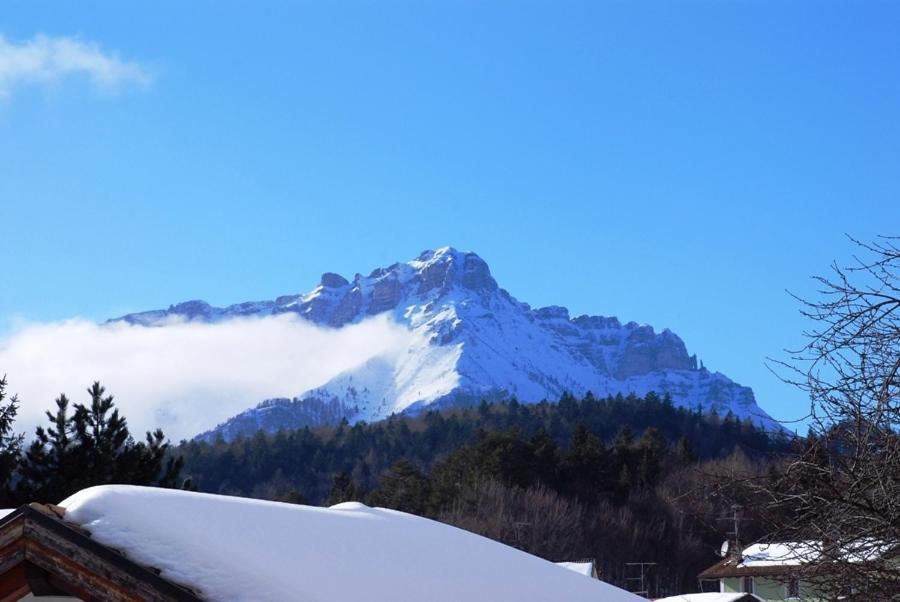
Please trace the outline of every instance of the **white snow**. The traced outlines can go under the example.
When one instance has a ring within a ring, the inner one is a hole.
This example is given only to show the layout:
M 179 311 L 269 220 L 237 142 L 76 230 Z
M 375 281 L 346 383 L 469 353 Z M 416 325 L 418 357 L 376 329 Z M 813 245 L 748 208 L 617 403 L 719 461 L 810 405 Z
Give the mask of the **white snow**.
M 847 562 L 862 562 L 876 559 L 889 552 L 895 546 L 873 539 L 863 539 L 844 546 L 838 551 L 833 550 L 827 553 L 822 542 L 813 540 L 794 542 L 772 543 L 756 543 L 744 548 L 738 567 L 796 566 L 824 559 L 838 557 Z
M 551 601 L 637 602 L 644 599 L 595 579 L 587 579 L 544 560 L 480 536 L 424 518 L 353 502 L 322 508 L 171 490 L 118 485 L 86 488 L 60 504 L 66 509 L 65 518 L 89 530 L 93 539 L 123 551 L 131 560 L 160 569 L 163 577 L 188 586 L 210 600 L 247 601 L 403 601 L 462 602 L 508 600 L 542 602 Z
M 722 374 L 694 368 L 682 341 L 668 329 L 655 334 L 652 327 L 631 322 L 623 325 L 616 318 L 570 318 L 566 308 L 551 307 L 534 310 L 497 289 L 486 294 L 466 288 L 459 281 L 467 255 L 445 246 L 405 264 L 397 264 L 373 277 L 362 278 L 359 283 L 364 292 L 374 287 L 377 280 L 395 278 L 401 285 L 401 297 L 391 317 L 417 334 L 418 343 L 405 354 L 382 359 L 383 374 L 367 370 L 345 374 L 315 389 L 317 397 L 347 398 L 348 380 L 352 380 L 354 406 L 361 408 L 358 420 L 376 420 L 455 395 L 471 398 L 515 396 L 524 403 L 558 399 L 564 391 L 582 395 L 589 390 L 600 396 L 634 393 L 643 396 L 651 391 L 671 393 L 674 403 L 690 407 L 714 408 L 723 415 L 730 410 L 740 419 L 747 418 L 771 428 L 779 428 L 755 403 L 750 389 L 737 385 Z M 445 289 L 420 291 L 417 277 L 440 262 L 450 262 L 452 285 Z M 653 368 L 655 354 L 669 355 L 678 367 Z M 357 393 L 366 388 L 367 396 Z
M 736 593 L 723 594 L 717 593 L 707 593 L 703 594 L 683 594 L 679 596 L 672 596 L 668 598 L 661 598 L 653 602 L 733 602 L 749 595 L 762 602 L 762 598 L 752 595 L 754 594 Z
M 818 546 L 810 542 L 789 542 L 787 543 L 756 543 L 744 548 L 738 567 L 794 566 L 799 565 L 818 557 Z
M 589 577 L 593 577 L 593 563 L 589 562 L 556 562 L 557 565 L 580 574 Z
M 588 391 L 600 396 L 635 393 L 641 397 L 652 391 L 672 393 L 674 403 L 690 407 L 716 408 L 722 416 L 730 409 L 739 419 L 749 418 L 774 429 L 772 420 L 754 404 L 751 390 L 737 385 L 720 373 L 691 369 L 660 369 L 638 374 L 621 373 L 627 358 L 634 358 L 649 341 L 672 340 L 672 348 L 684 348 L 675 334 L 654 334 L 651 327 L 634 324 L 620 325 L 613 319 L 604 320 L 597 328 L 577 326 L 561 309 L 526 311 L 519 302 L 496 293 L 482 298 L 457 285 L 435 299 L 432 292 L 422 295 L 409 286 L 391 318 L 414 333 L 416 342 L 404 353 L 379 358 L 380 372 L 370 369 L 352 370 L 297 398 L 313 396 L 348 401 L 351 393 L 353 405 L 360 408 L 358 419 L 372 421 L 440 400 L 447 395 L 460 395 L 474 399 L 515 396 L 524 403 L 558 399 L 565 391 L 581 396 Z M 689 361 L 685 349 L 682 362 Z M 399 279 L 410 278 L 404 271 Z
M 357 275 L 352 284 L 332 289 L 320 285 L 288 306 L 304 318 L 321 325 L 344 327 L 381 314 L 409 332 L 413 340 L 406 349 L 372 353 L 369 361 L 297 393 L 295 400 L 324 400 L 342 403 L 352 421 L 376 421 L 397 413 L 420 410 L 434 404 L 494 401 L 514 397 L 525 403 L 558 399 L 565 391 L 580 397 L 590 390 L 596 395 L 668 393 L 676 405 L 717 411 L 723 417 L 729 410 L 739 419 L 748 419 L 769 429 L 780 430 L 780 426 L 757 406 L 751 389 L 735 383 L 721 373 L 700 369 L 681 339 L 666 328 L 657 334 L 651 326 L 600 316 L 571 317 L 565 308 L 556 306 L 533 309 L 497 287 L 482 259 L 445 246 L 408 262 L 374 270 L 369 276 Z M 188 305 L 192 318 L 222 321 L 231 316 L 244 316 L 256 306 L 261 316 L 273 313 L 275 302 L 216 308 L 199 304 Z M 166 312 L 157 311 L 125 317 L 140 324 L 156 324 Z M 256 407 L 243 412 L 252 415 Z

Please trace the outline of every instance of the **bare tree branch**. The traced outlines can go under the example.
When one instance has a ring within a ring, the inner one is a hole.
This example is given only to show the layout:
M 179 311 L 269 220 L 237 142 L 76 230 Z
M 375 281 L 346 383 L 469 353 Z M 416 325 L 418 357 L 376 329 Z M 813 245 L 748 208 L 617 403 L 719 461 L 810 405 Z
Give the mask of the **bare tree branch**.
M 789 360 L 769 360 L 769 368 L 785 381 L 807 392 L 810 398 L 810 434 L 793 456 L 778 465 L 766 479 L 748 479 L 742 484 L 767 498 L 770 503 L 756 508 L 758 518 L 764 521 L 772 541 L 795 542 L 797 551 L 809 555 L 801 576 L 814 584 L 826 599 L 900 600 L 900 565 L 897 554 L 900 543 L 900 305 L 900 249 L 897 237 L 881 237 L 869 243 L 850 238 L 859 249 L 850 266 L 831 265 L 832 275 L 813 277 L 819 288 L 816 299 L 804 299 L 792 294 L 801 306 L 801 314 L 812 321 L 804 347 L 788 352 Z

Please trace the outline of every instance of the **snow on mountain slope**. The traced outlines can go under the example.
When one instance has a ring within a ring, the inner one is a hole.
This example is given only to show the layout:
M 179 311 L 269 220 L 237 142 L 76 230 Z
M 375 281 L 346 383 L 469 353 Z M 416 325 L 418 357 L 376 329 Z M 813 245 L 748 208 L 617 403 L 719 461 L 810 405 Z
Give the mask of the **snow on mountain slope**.
M 667 329 L 657 334 L 651 326 L 622 322 L 613 317 L 585 316 L 571 317 L 565 308 L 556 306 L 533 309 L 499 288 L 486 263 L 476 255 L 448 247 L 425 252 L 412 261 L 374 270 L 367 276 L 356 275 L 352 282 L 336 274 L 324 273 L 319 286 L 307 294 L 217 308 L 200 301 L 192 301 L 161 310 L 128 315 L 119 320 L 147 326 L 159 325 L 174 317 L 187 320 L 218 321 L 239 316 L 263 316 L 292 312 L 322 326 L 337 328 L 386 312 L 413 332 L 415 342 L 402 353 L 380 356 L 292 399 L 269 400 L 238 415 L 202 436 L 232 438 L 240 434 L 333 423 L 341 419 L 373 421 L 401 412 L 514 397 L 523 402 L 558 399 L 565 391 L 579 396 L 591 390 L 595 395 L 668 393 L 676 404 L 749 418 L 766 428 L 778 429 L 777 423 L 757 406 L 751 389 L 735 383 L 724 375 L 697 366 L 696 356 L 689 355 L 682 339 Z

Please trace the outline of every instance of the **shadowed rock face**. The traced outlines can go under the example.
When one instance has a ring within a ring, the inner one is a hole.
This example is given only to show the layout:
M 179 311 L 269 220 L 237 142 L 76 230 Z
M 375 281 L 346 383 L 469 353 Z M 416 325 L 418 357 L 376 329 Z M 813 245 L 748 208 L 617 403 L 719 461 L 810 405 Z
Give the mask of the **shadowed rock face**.
M 333 311 L 327 319 L 323 321 L 334 327 L 339 327 L 351 322 L 359 315 L 362 305 L 362 295 L 358 286 L 355 286 L 347 292 L 333 308 Z M 325 311 L 326 315 L 328 309 L 332 306 L 326 306 Z
M 322 275 L 320 283 L 322 287 L 333 288 L 340 288 L 348 285 L 350 283 L 345 278 L 335 273 L 327 272 Z
M 169 308 L 168 313 L 176 314 L 189 320 L 208 317 L 213 309 L 209 304 L 201 300 L 193 300 L 180 303 Z
M 734 414 L 777 429 L 774 421 L 757 406 L 752 391 L 720 374 L 697 368 L 697 357 L 689 354 L 682 339 L 670 331 L 655 332 L 653 327 L 602 316 L 571 316 L 565 307 L 553 306 L 533 309 L 499 288 L 486 262 L 477 255 L 447 248 L 425 251 L 414 260 L 372 270 L 367 277 L 357 274 L 352 282 L 334 273 L 323 273 L 319 286 L 309 293 L 217 308 L 196 300 L 159 310 L 125 316 L 119 320 L 147 326 L 164 325 L 172 318 L 215 322 L 233 317 L 293 313 L 316 324 L 337 328 L 386 312 L 411 330 L 419 342 L 398 357 L 380 357 L 296 397 L 269 401 L 242 413 L 202 436 L 209 439 L 221 434 L 227 438 L 261 429 L 268 431 L 333 423 L 341 420 L 377 420 L 394 413 L 471 403 L 475 400 L 515 397 L 524 402 L 558 399 L 562 393 L 607 395 L 656 392 L 670 395 L 676 404 Z
M 462 286 L 475 291 L 488 293 L 495 291 L 498 287 L 497 283 L 491 275 L 487 263 L 473 253 L 465 254 L 461 280 Z
M 696 359 L 688 355 L 686 348 L 682 340 L 669 331 L 665 331 L 657 335 L 650 326 L 640 326 L 632 331 L 627 338 L 616 372 L 616 378 L 625 378 L 645 374 L 652 371 L 663 370 L 691 370 L 696 369 Z
M 368 310 L 369 315 L 375 315 L 396 307 L 402 296 L 402 286 L 396 278 L 382 278 L 375 283 L 372 290 L 372 298 Z
M 453 262 L 451 258 L 445 261 L 433 261 L 429 263 L 419 271 L 416 279 L 419 283 L 418 292 L 421 296 L 435 291 L 442 292 L 448 290 L 452 283 L 453 269 Z M 427 261 L 432 259 L 427 252 L 420 255 L 419 259 Z

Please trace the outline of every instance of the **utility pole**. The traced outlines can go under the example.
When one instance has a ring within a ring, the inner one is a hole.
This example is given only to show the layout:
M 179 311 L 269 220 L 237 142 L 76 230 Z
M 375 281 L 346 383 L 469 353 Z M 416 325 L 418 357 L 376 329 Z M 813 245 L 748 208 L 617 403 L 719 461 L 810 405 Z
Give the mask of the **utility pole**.
M 744 520 L 743 515 L 743 507 L 738 504 L 733 504 L 731 508 L 732 512 L 731 517 L 727 517 L 723 520 L 730 520 L 732 523 L 732 531 L 725 533 L 737 544 L 740 540 L 740 523 Z
M 731 505 L 731 513 L 717 520 L 730 523 L 731 530 L 726 532 L 727 546 L 721 550 L 721 555 L 724 557 L 740 555 L 742 551 L 740 540 L 741 527 L 741 523 L 748 520 L 744 518 L 743 507 L 738 504 Z
M 533 525 L 529 522 L 514 522 L 513 525 L 515 533 L 516 543 L 516 547 L 521 549 L 522 532 Z
M 634 562 L 630 563 L 625 563 L 626 573 L 634 571 L 634 575 L 624 579 L 629 583 L 629 591 L 634 594 L 649 598 L 648 572 L 650 568 L 657 564 L 654 562 Z M 637 582 L 633 585 L 631 585 L 632 582 Z

